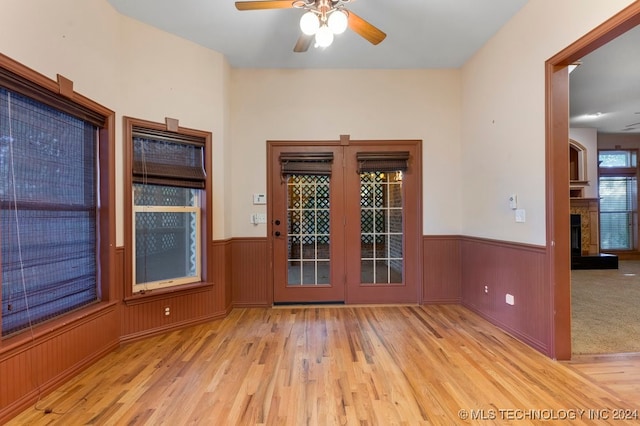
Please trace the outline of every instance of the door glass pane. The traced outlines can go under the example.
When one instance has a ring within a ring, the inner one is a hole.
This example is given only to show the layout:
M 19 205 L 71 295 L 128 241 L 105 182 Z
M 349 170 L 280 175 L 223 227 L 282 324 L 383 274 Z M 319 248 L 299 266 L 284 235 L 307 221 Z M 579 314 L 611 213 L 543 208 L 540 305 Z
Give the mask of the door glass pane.
M 329 210 L 330 176 L 290 175 L 287 180 L 288 189 L 287 196 L 288 254 L 288 285 L 297 286 L 329 284 L 330 258 L 330 217 Z
M 377 284 L 402 283 L 403 259 L 403 223 L 402 200 L 402 173 L 369 172 L 360 174 L 361 188 L 361 198 L 360 202 L 361 210 L 361 282 Z

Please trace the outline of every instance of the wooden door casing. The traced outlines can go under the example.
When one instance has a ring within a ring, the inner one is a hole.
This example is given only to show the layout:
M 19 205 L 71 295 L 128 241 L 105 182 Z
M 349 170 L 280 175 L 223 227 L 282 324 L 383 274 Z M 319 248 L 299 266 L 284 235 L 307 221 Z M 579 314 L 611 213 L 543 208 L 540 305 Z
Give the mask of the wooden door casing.
M 272 272 L 270 276 L 274 303 L 308 303 L 343 302 L 348 304 L 361 303 L 420 303 L 422 296 L 422 267 L 421 263 L 422 205 L 421 140 L 363 141 L 343 141 L 306 142 L 268 141 L 268 234 Z M 327 286 L 308 287 L 304 286 L 287 286 L 287 271 L 286 216 L 287 197 L 284 178 L 280 174 L 281 167 L 279 157 L 282 152 L 330 152 L 334 153 L 334 159 L 331 180 L 331 283 Z M 409 168 L 403 175 L 403 258 L 404 266 L 402 283 L 392 284 L 372 284 L 360 282 L 361 271 L 360 183 L 356 153 L 370 151 L 406 151 L 410 153 Z
M 421 214 L 421 141 L 352 141 L 345 151 L 346 185 L 346 240 L 345 253 L 347 257 L 346 296 L 348 303 L 418 303 L 421 299 Z M 384 152 L 386 151 L 408 151 L 410 155 L 408 171 L 404 172 L 402 181 L 403 191 L 403 278 L 401 284 L 370 284 L 361 282 L 360 255 L 360 176 L 357 172 L 358 168 L 356 154 L 362 152 Z
M 344 246 L 343 217 L 343 208 L 344 202 L 342 198 L 343 174 L 342 148 L 337 145 L 308 145 L 273 146 L 270 150 L 271 174 L 270 179 L 271 197 L 270 210 L 272 214 L 270 222 L 272 229 L 270 236 L 272 243 L 272 259 L 274 303 L 341 303 L 345 301 L 344 280 L 344 259 L 342 255 Z M 332 172 L 330 178 L 330 239 L 329 250 L 330 266 L 329 283 L 325 285 L 288 285 L 288 235 L 287 222 L 288 216 L 287 207 L 288 203 L 287 182 L 280 172 L 280 154 L 287 152 L 333 152 Z

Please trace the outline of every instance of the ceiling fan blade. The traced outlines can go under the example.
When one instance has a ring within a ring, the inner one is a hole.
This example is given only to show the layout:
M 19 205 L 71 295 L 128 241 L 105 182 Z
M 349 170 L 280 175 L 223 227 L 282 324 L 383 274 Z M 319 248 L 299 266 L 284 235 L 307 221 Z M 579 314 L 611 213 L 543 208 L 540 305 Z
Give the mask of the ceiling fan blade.
M 237 9 L 242 11 L 247 10 L 277 9 L 286 8 L 293 8 L 293 0 L 277 0 L 273 1 L 236 1 L 235 5 Z
M 386 37 L 386 34 L 379 29 L 350 11 L 348 11 L 348 24 L 349 28 L 373 44 L 376 45 L 383 41 Z
M 294 47 L 293 51 L 297 53 L 302 53 L 307 51 L 311 44 L 314 37 L 313 35 L 307 35 L 303 33 L 304 34 L 301 34 L 296 43 Z

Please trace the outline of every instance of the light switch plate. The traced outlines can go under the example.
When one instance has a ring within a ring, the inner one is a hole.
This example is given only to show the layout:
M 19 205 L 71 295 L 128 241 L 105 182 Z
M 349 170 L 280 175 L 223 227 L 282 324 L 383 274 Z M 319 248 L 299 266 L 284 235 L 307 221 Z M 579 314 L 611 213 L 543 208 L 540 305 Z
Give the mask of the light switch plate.
M 253 204 L 256 205 L 261 205 L 266 204 L 266 195 L 264 194 L 253 194 Z
M 526 217 L 525 210 L 523 209 L 516 209 L 515 212 L 515 221 L 520 223 L 524 223 L 526 221 Z
M 262 224 L 266 224 L 267 220 L 267 218 L 266 213 L 252 213 L 250 217 L 250 223 L 255 224 L 253 225 Z

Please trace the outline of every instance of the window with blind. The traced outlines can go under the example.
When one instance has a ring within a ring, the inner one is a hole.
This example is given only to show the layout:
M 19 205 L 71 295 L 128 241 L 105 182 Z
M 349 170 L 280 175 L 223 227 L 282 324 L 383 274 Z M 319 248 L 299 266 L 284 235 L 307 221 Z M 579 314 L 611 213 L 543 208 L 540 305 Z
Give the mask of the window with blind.
M 601 249 L 606 250 L 633 250 L 637 248 L 638 199 L 637 180 L 637 153 L 633 150 L 600 150 L 599 155 L 599 186 L 600 208 L 600 227 Z
M 92 122 L 20 93 L 21 84 L 13 76 L 7 85 L 16 90 L 10 90 L 3 86 L 5 74 L 0 77 L 0 213 L 2 305 L 2 336 L 7 336 L 76 309 L 98 301 L 97 254 L 97 204 L 98 121 Z M 68 111 L 73 111 L 73 104 L 62 102 Z M 41 98 L 55 98 L 43 92 Z
M 208 189 L 205 163 L 207 139 L 204 135 L 191 135 L 178 132 L 148 128 L 128 120 L 129 130 L 131 135 L 128 152 L 131 158 L 132 224 L 131 238 L 132 266 L 132 294 L 140 294 L 152 290 L 202 282 L 202 238 L 203 232 L 202 201 Z

